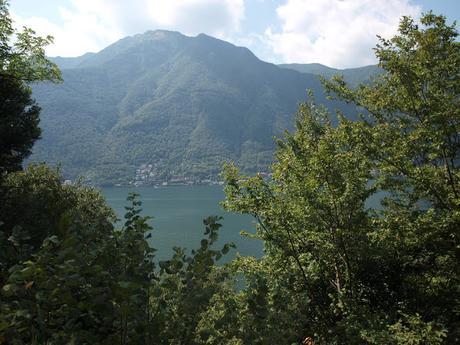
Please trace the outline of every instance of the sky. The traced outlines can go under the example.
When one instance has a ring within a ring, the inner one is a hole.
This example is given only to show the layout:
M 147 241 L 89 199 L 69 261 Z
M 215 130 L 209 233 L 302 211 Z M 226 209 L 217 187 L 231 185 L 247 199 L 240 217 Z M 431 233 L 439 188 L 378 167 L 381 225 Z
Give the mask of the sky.
M 148 30 L 163 29 L 177 31 L 189 36 L 204 33 L 250 49 L 260 59 L 274 63 L 320 63 L 337 68 L 357 67 L 377 63 L 372 49 L 377 44 L 377 35 L 389 38 L 396 33 L 400 17 L 407 14 L 417 20 L 421 14 L 430 10 L 446 16 L 449 23 L 459 19 L 460 1 L 456 0 L 129 0 L 9 0 L 11 14 L 17 27 L 28 26 L 41 35 L 52 34 L 56 41 L 46 49 L 49 56 L 78 56 L 88 52 L 96 52 L 126 36 L 142 33 Z

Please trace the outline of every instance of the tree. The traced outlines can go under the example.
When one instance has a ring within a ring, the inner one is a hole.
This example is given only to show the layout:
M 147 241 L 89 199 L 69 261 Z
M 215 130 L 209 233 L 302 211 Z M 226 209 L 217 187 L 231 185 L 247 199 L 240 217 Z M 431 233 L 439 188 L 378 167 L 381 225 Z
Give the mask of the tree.
M 336 129 L 327 121 L 322 109 L 310 104 L 301 105 L 298 113 L 295 133 L 278 142 L 277 161 L 273 167 L 273 182 L 264 181 L 260 176 L 249 178 L 241 177 L 233 165 L 225 168 L 227 201 L 223 204 L 229 209 L 254 215 L 258 221 L 258 236 L 264 240 L 267 256 L 268 266 L 285 267 L 294 273 L 287 282 L 292 287 L 284 291 L 284 300 L 302 304 L 305 309 L 287 308 L 299 312 L 298 316 L 305 329 L 291 328 L 292 333 L 299 332 L 296 336 L 299 340 L 303 336 L 315 336 L 316 341 L 328 343 L 338 343 L 345 337 L 353 344 L 353 337 L 357 338 L 354 327 L 345 327 L 350 323 L 360 324 L 361 315 L 370 313 L 365 303 L 359 303 L 362 298 L 378 303 L 378 285 L 369 290 L 363 280 L 378 282 L 380 271 L 371 276 L 365 270 L 365 265 L 372 265 L 374 250 L 366 235 L 370 229 L 369 215 L 364 202 L 375 191 L 374 186 L 368 183 L 371 178 L 371 162 L 349 138 L 356 135 L 352 123 L 343 118 Z M 265 280 L 280 280 L 267 274 Z M 288 274 L 278 272 L 278 277 Z
M 78 183 L 74 185 L 68 186 L 62 184 L 62 177 L 57 169 L 52 169 L 43 164 L 33 164 L 23 171 L 9 173 L 3 181 L 1 185 L 3 189 L 2 200 L 0 207 L 0 285 L 7 274 L 9 268 L 22 261 L 30 259 L 31 255 L 38 251 L 44 240 L 50 236 L 60 235 L 65 221 L 71 215 L 78 215 L 80 225 L 84 228 L 105 228 L 110 227 L 115 218 L 113 211 L 107 206 L 99 193 Z
M 26 28 L 21 32 L 14 31 L 8 9 L 8 3 L 4 0 L 0 0 L 0 177 L 10 171 L 15 171 L 19 169 L 24 158 L 30 155 L 33 144 L 40 136 L 40 130 L 38 126 L 40 109 L 31 98 L 30 83 L 47 80 L 57 82 L 61 80 L 60 72 L 56 65 L 46 58 L 44 48 L 53 41 L 51 35 L 44 38 L 37 36 L 33 30 Z
M 460 220 L 460 173 L 458 167 L 460 152 L 458 131 L 460 119 L 459 95 L 460 45 L 455 25 L 448 26 L 444 17 L 429 13 L 422 17 L 420 27 L 411 18 L 402 17 L 399 34 L 390 40 L 382 39 L 375 51 L 383 74 L 372 83 L 351 90 L 340 76 L 325 84 L 333 96 L 363 108 L 362 121 L 350 122 L 340 113 L 338 127 L 332 127 L 327 119 L 331 117 L 312 102 L 300 107 L 294 135 L 287 133 L 284 140 L 279 141 L 272 181 L 268 182 L 258 176 L 249 178 L 240 175 L 235 167 L 227 166 L 225 170 L 227 200 L 223 203 L 228 209 L 254 215 L 259 223 L 258 236 L 264 240 L 267 254 L 273 265 L 287 268 L 296 275 L 287 285 L 288 296 L 284 300 L 301 300 L 305 307 L 302 314 L 296 315 L 303 320 L 304 330 L 290 329 L 299 338 L 312 335 L 317 343 L 337 344 L 426 343 L 459 343 L 460 264 L 458 255 Z M 370 204 L 377 199 L 381 205 Z
M 218 238 L 218 230 L 222 226 L 218 221 L 222 218 L 213 216 L 204 220 L 206 238 L 201 239 L 199 248 L 191 251 L 191 255 L 187 255 L 185 249 L 175 247 L 173 257 L 169 260 L 159 262 L 160 271 L 158 284 L 153 287 L 153 298 L 150 306 L 156 322 L 158 331 L 153 343 L 158 344 L 202 344 L 197 338 L 197 328 L 202 314 L 209 308 L 212 298 L 223 293 L 231 286 L 230 272 L 223 267 L 216 267 L 216 262 L 229 252 L 234 245 L 230 243 L 223 246 L 221 250 L 213 248 Z
M 4 0 L 0 0 L 0 73 L 14 78 L 27 84 L 38 81 L 49 80 L 55 82 L 61 81 L 61 75 L 58 66 L 45 57 L 45 47 L 53 42 L 53 36 L 39 37 L 32 29 L 24 27 L 21 32 L 16 31 L 13 27 L 11 18 L 8 9 L 8 1 Z
M 20 170 L 22 161 L 31 153 L 32 147 L 35 141 L 40 138 L 40 129 L 38 126 L 40 109 L 30 97 L 30 91 L 25 88 L 20 81 L 0 73 L 0 177 L 8 172 Z
M 460 45 L 455 24 L 447 25 L 445 17 L 437 16 L 430 12 L 421 18 L 421 27 L 408 17 L 402 17 L 399 30 L 400 34 L 389 40 L 382 39 L 376 51 L 381 67 L 388 71 L 375 84 L 352 91 L 339 79 L 326 85 L 339 97 L 362 107 L 369 113 L 369 119 L 361 128 L 366 154 L 374 163 L 375 176 L 380 188 L 390 194 L 384 203 L 385 209 L 374 220 L 380 234 L 377 243 L 386 249 L 387 254 L 399 258 L 399 273 L 402 278 L 399 304 L 403 303 L 407 314 L 420 314 L 421 320 L 434 321 L 448 330 L 447 344 L 460 342 L 459 304 L 460 298 L 458 288 L 460 280 L 458 248 L 460 241 L 460 172 L 458 166 L 460 159 L 460 139 L 459 135 L 460 117 Z
M 163 344 L 174 340 L 178 343 L 193 344 L 201 314 L 206 311 L 212 298 L 226 288 L 232 288 L 228 270 L 215 267 L 215 263 L 231 249 L 231 243 L 219 250 L 213 248 L 220 225 L 216 216 L 205 220 L 207 238 L 201 240 L 199 249 L 193 251 L 191 256 L 186 255 L 185 249 L 176 248 L 176 253 L 169 261 L 160 262 L 160 272 L 155 272 L 154 250 L 147 241 L 152 227 L 146 222 L 150 219 L 141 215 L 141 204 L 135 195 L 129 195 L 124 225 L 119 229 L 114 228 L 115 215 L 97 191 L 79 184 L 63 185 L 59 170 L 33 164 L 23 171 L 9 173 L 3 181 L 7 193 L 0 208 L 3 218 L 0 229 L 0 344 L 83 343 L 112 344 Z
M 153 250 L 146 241 L 146 234 L 152 230 L 146 222 L 148 218 L 140 216 L 140 203 L 134 194 L 127 198 L 132 203 L 127 208 L 126 221 L 122 229 L 115 230 L 110 222 L 98 222 L 88 223 L 84 211 L 77 206 L 68 210 L 61 216 L 57 231 L 46 238 L 40 248 L 32 253 L 27 260 L 19 262 L 10 268 L 8 278 L 1 291 L 2 295 L 0 306 L 0 344 L 81 344 L 85 343 L 98 344 L 145 344 L 151 332 L 149 313 L 149 293 L 154 272 L 153 257 Z M 80 207 L 86 208 L 92 205 L 92 200 L 84 200 Z M 94 206 L 102 200 L 93 191 L 89 191 L 96 200 Z M 87 210 L 97 217 L 103 216 L 99 212 Z M 79 192 L 84 192 L 80 187 L 72 187 Z

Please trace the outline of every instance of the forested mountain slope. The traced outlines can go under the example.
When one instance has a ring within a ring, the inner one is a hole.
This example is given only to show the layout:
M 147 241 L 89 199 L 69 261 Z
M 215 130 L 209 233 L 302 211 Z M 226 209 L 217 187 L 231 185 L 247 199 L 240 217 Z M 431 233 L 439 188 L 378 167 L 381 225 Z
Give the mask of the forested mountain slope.
M 282 64 L 278 65 L 279 67 L 298 71 L 298 72 L 317 75 L 329 79 L 336 75 L 342 75 L 347 83 L 354 87 L 362 83 L 368 82 L 374 77 L 383 72 L 383 70 L 376 65 L 372 65 L 354 68 L 344 69 L 339 69 L 333 68 L 317 63 L 303 64 L 293 63 L 291 64 Z
M 223 161 L 233 160 L 247 172 L 265 171 L 271 160 L 274 147 L 273 136 L 278 136 L 287 128 L 292 128 L 294 114 L 300 101 L 306 100 L 306 89 L 313 90 L 317 102 L 347 110 L 347 106 L 327 101 L 317 75 L 301 73 L 261 61 L 247 49 L 202 34 L 195 37 L 188 37 L 176 32 L 162 31 L 150 31 L 143 34 L 125 38 L 97 53 L 91 53 L 75 58 L 54 58 L 55 62 L 61 67 L 64 83 L 58 85 L 40 84 L 34 86 L 34 96 L 43 109 L 41 117 L 42 139 L 36 145 L 31 160 L 61 165 L 64 175 L 72 179 L 82 175 L 99 184 L 129 183 L 135 180 L 137 170 L 139 183 L 154 183 L 176 178 L 202 179 L 215 178 L 219 172 Z

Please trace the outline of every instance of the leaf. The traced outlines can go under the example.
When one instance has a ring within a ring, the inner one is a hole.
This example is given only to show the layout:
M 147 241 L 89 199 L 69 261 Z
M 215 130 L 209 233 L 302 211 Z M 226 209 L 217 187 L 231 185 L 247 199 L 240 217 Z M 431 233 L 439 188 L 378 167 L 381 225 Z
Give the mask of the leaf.
M 0 321 L 0 332 L 1 332 L 10 327 L 10 324 L 4 321 Z M 1 334 L 0 336 L 0 344 L 2 344 L 3 343 Z M 4 341 L 4 338 L 3 339 Z
M 2 289 L 6 296 L 11 296 L 13 293 L 14 289 L 14 285 L 10 284 L 5 284 L 7 285 L 4 285 Z
M 55 235 L 49 237 L 46 239 L 50 242 L 55 243 L 53 244 L 58 244 L 59 242 L 59 238 Z
M 128 281 L 121 281 L 117 282 L 117 285 L 122 288 L 125 289 L 127 289 L 131 287 L 132 285 L 132 283 Z

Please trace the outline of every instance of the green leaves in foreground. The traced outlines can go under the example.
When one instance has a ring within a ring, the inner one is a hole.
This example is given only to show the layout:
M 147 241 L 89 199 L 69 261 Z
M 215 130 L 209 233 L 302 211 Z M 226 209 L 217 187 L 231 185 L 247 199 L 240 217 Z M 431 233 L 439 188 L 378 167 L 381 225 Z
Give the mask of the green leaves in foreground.
M 98 224 L 89 225 L 81 221 L 82 214 L 73 208 L 61 216 L 66 217 L 65 226 L 60 233 L 46 237 L 41 246 L 35 250 L 27 261 L 19 262 L 10 268 L 6 281 L 2 288 L 0 343 L 17 344 L 39 344 L 86 343 L 109 344 L 115 342 L 123 344 L 142 344 L 149 335 L 149 299 L 150 283 L 153 278 L 153 251 L 145 240 L 145 234 L 152 229 L 146 222 L 146 218 L 139 216 L 139 204 L 133 195 L 129 199 L 132 203 L 126 216 L 126 225 L 121 229 L 105 228 Z
M 8 3 L 4 0 L 0 0 L 0 180 L 6 172 L 20 170 L 22 161 L 31 154 L 31 149 L 35 141 L 40 138 L 41 131 L 38 125 L 40 108 L 31 97 L 32 91 L 29 84 L 33 82 L 44 81 L 51 81 L 56 82 L 61 81 L 61 75 L 57 66 L 45 57 L 45 47 L 53 42 L 51 35 L 44 38 L 36 35 L 33 30 L 26 28 L 17 33 L 8 10 Z
M 216 262 L 221 259 L 223 255 L 227 254 L 230 248 L 235 248 L 234 244 L 225 244 L 221 250 L 214 249 L 218 236 L 218 231 L 222 224 L 217 222 L 223 218 L 214 216 L 204 220 L 205 230 L 205 238 L 201 240 L 200 249 L 192 250 L 190 256 L 181 248 L 174 248 L 175 253 L 170 260 L 158 263 L 160 267 L 159 284 L 154 289 L 156 299 L 152 300 L 152 307 L 155 312 L 155 316 L 160 322 L 159 327 L 158 344 L 197 344 L 195 337 L 198 325 L 202 314 L 209 308 L 213 297 L 222 293 L 225 287 L 231 286 L 229 280 L 228 273 L 224 267 L 215 266 Z
M 175 248 L 175 253 L 171 260 L 160 262 L 159 270 L 155 271 L 154 250 L 147 241 L 152 229 L 148 223 L 149 217 L 141 216 L 141 203 L 136 194 L 129 195 L 123 228 L 115 229 L 112 224 L 113 214 L 96 191 L 79 185 L 64 186 L 58 172 L 41 165 L 31 167 L 23 172 L 9 174 L 1 186 L 5 190 L 4 203 L 0 208 L 4 220 L 0 226 L 2 238 L 1 266 L 0 344 L 112 344 L 168 344 L 172 341 L 177 344 L 190 344 L 195 337 L 200 315 L 208 308 L 212 297 L 230 284 L 229 272 L 214 265 L 235 245 L 226 243 L 221 249 L 215 249 L 221 218 L 211 217 L 205 220 L 205 236 L 198 248 L 187 255 L 185 249 Z
M 249 178 L 241 175 L 234 166 L 227 166 L 224 171 L 227 199 L 223 205 L 230 210 L 254 215 L 258 221 L 258 236 L 265 241 L 267 266 L 260 266 L 259 273 L 268 283 L 267 300 L 278 296 L 279 287 L 272 283 L 284 275 L 289 277 L 284 284 L 282 299 L 287 303 L 295 301 L 290 310 L 302 324 L 288 323 L 289 334 L 297 334 L 297 341 L 309 335 L 319 344 L 409 344 L 452 344 L 460 342 L 459 287 L 460 172 L 457 165 L 460 160 L 460 142 L 458 132 L 460 124 L 459 90 L 460 46 L 455 25 L 447 25 L 444 17 L 428 13 L 422 17 L 420 26 L 405 16 L 401 21 L 399 35 L 389 40 L 382 39 L 375 52 L 385 73 L 372 83 L 351 90 L 340 77 L 325 83 L 333 96 L 362 107 L 361 122 L 351 122 L 339 113 L 339 124 L 333 128 L 329 123 L 330 115 L 312 102 L 300 106 L 294 134 L 288 133 L 279 141 L 272 181 L 265 181 L 259 176 Z M 274 272 L 266 267 L 287 267 L 281 272 Z M 296 304 L 304 305 L 301 311 L 295 308 Z
M 61 81 L 61 75 L 57 66 L 45 57 L 45 47 L 53 42 L 53 36 L 40 37 L 36 35 L 35 31 L 29 28 L 24 28 L 19 33 L 14 27 L 13 22 L 8 9 L 8 2 L 5 0 L 0 0 L 0 70 L 2 76 L 8 76 L 22 82 L 29 83 L 39 81 L 48 80 L 56 82 Z

